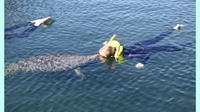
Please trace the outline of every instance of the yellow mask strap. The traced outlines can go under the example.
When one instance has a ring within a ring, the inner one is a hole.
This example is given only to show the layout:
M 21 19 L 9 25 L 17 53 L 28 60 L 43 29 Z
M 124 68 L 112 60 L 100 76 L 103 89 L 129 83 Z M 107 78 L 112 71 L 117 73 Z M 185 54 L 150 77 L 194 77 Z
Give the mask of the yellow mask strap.
M 115 33 L 110 39 L 107 44 L 108 45 L 109 45 L 111 41 L 115 39 L 117 35 Z

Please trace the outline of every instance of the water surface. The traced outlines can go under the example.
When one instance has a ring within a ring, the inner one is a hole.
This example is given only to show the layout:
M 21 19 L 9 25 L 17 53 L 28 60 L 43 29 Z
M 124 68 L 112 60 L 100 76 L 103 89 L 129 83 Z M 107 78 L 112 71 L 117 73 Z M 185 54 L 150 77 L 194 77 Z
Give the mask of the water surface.
M 137 69 L 133 66 L 139 61 L 136 59 L 131 59 L 122 65 L 116 64 L 116 70 L 112 70 L 103 64 L 88 65 L 80 70 L 87 76 L 84 79 L 77 76 L 73 70 L 58 72 L 17 73 L 10 77 L 5 77 L 5 106 L 6 112 L 125 112 L 195 112 L 195 48 L 190 48 L 182 51 L 169 53 L 159 53 L 152 56 L 143 69 Z M 175 45 L 195 41 L 195 0 L 141 0 L 102 0 L 6 0 L 5 3 L 5 26 L 8 27 L 20 23 L 48 16 L 54 18 L 56 22 L 47 28 L 39 28 L 28 37 L 28 38 L 5 40 L 5 59 L 6 63 L 16 62 L 20 60 L 34 56 L 53 54 L 69 54 L 80 55 L 95 54 L 105 40 L 109 38 L 114 33 L 118 35 L 117 39 L 122 43 L 127 46 L 139 41 L 152 38 L 162 32 L 178 23 L 186 24 L 183 29 L 174 33 L 156 45 Z

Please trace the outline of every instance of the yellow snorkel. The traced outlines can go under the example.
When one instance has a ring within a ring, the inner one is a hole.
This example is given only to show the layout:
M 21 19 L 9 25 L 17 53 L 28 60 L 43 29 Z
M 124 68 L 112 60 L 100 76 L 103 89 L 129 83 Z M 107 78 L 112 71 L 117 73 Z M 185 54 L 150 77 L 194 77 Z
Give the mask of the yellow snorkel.
M 109 45 L 116 37 L 118 35 L 114 34 L 113 35 L 108 42 L 109 43 L 105 43 Z

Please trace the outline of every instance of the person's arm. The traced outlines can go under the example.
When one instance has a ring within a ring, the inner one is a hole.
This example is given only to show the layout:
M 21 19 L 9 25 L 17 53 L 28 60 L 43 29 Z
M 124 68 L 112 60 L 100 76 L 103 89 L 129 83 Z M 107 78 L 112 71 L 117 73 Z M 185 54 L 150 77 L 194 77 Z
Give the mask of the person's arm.
M 106 63 L 109 67 L 110 68 L 114 70 L 115 69 L 116 69 L 115 63 L 113 62 L 115 62 L 115 58 L 112 57 L 112 58 L 107 59 Z

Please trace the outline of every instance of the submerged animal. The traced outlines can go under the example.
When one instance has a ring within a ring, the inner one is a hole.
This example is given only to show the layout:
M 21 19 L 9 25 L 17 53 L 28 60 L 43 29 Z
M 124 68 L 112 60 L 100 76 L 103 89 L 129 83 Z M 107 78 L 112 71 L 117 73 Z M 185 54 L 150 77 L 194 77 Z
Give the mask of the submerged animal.
M 45 56 L 37 56 L 26 59 L 23 60 L 16 63 L 11 63 L 6 65 L 5 70 L 5 75 L 10 75 L 17 72 L 37 72 L 35 71 L 44 72 L 61 71 L 65 70 L 74 69 L 80 67 L 80 66 L 93 61 L 98 57 L 95 55 L 87 55 L 83 56 L 73 55 L 47 55 Z M 77 73 L 77 70 L 76 71 Z

